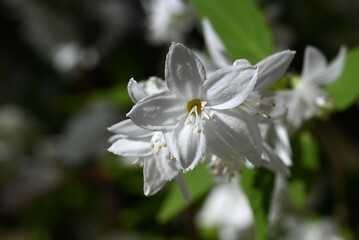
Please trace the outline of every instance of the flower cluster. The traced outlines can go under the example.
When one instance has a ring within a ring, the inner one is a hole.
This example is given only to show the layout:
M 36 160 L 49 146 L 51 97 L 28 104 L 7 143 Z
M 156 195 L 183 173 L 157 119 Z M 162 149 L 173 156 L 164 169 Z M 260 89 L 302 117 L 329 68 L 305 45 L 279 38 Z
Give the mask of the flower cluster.
M 113 144 L 108 150 L 118 155 L 137 157 L 139 163 L 143 165 L 144 177 L 144 189 L 145 195 L 152 195 L 162 188 L 166 182 L 178 176 L 183 172 L 191 171 L 204 159 L 211 159 L 209 163 L 210 168 L 215 175 L 224 177 L 231 176 L 248 162 L 251 165 L 262 166 L 285 175 L 289 174 L 289 170 L 265 140 L 258 123 L 269 123 L 284 114 L 284 101 L 278 94 L 268 91 L 269 87 L 286 71 L 294 55 L 293 51 L 285 51 L 269 56 L 256 65 L 251 65 L 248 61 L 243 59 L 235 61 L 232 65 L 222 67 L 207 76 L 206 71 L 200 59 L 189 49 L 179 43 L 173 43 L 166 58 L 165 69 L 165 82 L 160 79 L 153 77 L 144 83 L 138 83 L 131 79 L 128 85 L 128 91 L 135 105 L 127 115 L 130 119 L 125 120 L 109 128 L 115 135 L 110 140 Z

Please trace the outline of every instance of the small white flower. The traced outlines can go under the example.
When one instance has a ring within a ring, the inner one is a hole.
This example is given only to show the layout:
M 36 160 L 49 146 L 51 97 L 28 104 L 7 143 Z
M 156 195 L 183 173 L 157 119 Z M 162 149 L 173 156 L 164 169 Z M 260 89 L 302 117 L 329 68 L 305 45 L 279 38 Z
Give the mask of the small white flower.
M 184 38 L 184 34 L 188 32 L 191 28 L 193 24 L 193 17 L 192 11 L 189 5 L 182 0 L 142 0 L 142 4 L 144 7 L 145 12 L 147 12 L 148 18 L 147 16 L 149 35 L 150 39 L 155 43 L 166 43 L 174 41 L 182 42 Z
M 164 186 L 167 181 L 171 180 L 177 176 L 179 172 L 178 162 L 173 158 L 170 152 L 162 133 L 158 131 L 149 131 L 136 126 L 129 118 L 110 127 L 108 130 L 116 134 L 109 139 L 113 143 L 108 150 L 114 154 L 126 157 L 138 157 L 138 162 L 143 165 L 144 183 L 144 194 L 148 196 L 156 193 Z M 136 102 L 145 97 L 150 93 L 161 92 L 161 80 L 157 78 L 151 78 L 143 84 L 141 84 L 147 88 L 142 88 L 137 82 L 131 79 L 128 85 L 128 89 L 131 99 Z
M 156 193 L 164 186 L 166 182 L 177 176 L 179 169 L 177 162 L 173 159 L 161 132 L 151 132 L 138 127 L 128 119 L 114 125 L 108 129 L 116 134 L 111 138 L 112 146 L 107 150 L 117 155 L 128 157 L 138 157 L 140 165 L 143 165 L 144 183 L 144 194 L 148 196 Z
M 305 50 L 303 68 L 300 78 L 293 79 L 296 85 L 293 90 L 284 93 L 288 100 L 288 122 L 292 130 L 296 129 L 301 125 L 302 121 L 309 119 L 315 115 L 323 107 L 328 106 L 330 102 L 325 91 L 321 87 L 336 80 L 341 74 L 344 67 L 346 55 L 346 47 L 341 47 L 338 55 L 329 65 L 325 57 L 316 47 L 308 46 Z
M 234 65 L 220 69 L 214 73 L 207 79 L 204 67 L 198 58 L 188 49 L 181 44 L 173 43 L 167 56 L 165 67 L 166 84 L 169 90 L 146 97 L 139 101 L 127 115 L 137 125 L 151 131 L 162 131 L 172 154 L 178 160 L 185 171 L 192 170 L 204 157 L 207 147 L 211 152 L 224 159 L 233 159 L 241 155 L 258 154 L 257 144 L 251 133 L 247 122 L 243 121 L 241 115 L 231 110 L 242 103 L 252 91 L 257 79 L 257 69 L 251 65 L 245 64 Z
M 253 225 L 254 219 L 251 207 L 247 197 L 240 186 L 238 177 L 236 176 L 231 179 L 229 183 L 220 183 L 211 191 L 204 204 L 197 218 L 198 224 L 203 227 L 218 227 L 219 231 L 220 239 L 237 239 L 244 234 L 243 231 L 250 229 Z

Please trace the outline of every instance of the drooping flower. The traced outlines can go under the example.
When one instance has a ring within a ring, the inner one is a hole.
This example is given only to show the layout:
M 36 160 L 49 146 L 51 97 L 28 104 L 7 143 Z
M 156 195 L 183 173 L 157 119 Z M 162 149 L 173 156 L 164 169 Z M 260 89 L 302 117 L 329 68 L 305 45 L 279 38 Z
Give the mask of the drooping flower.
M 193 25 L 193 14 L 191 9 L 189 5 L 185 1 L 181 0 L 142 0 L 142 4 L 147 15 L 147 25 L 149 32 L 149 36 L 150 40 L 154 43 L 170 43 L 173 41 L 178 41 L 180 42 L 184 40 L 184 35 L 190 30 Z
M 167 86 L 169 90 L 143 98 L 137 103 L 127 115 L 136 125 L 151 131 L 162 131 L 172 154 L 180 163 L 182 168 L 186 171 L 192 170 L 203 158 L 207 149 L 222 158 L 232 159 L 242 155 L 260 154 L 261 143 L 256 143 L 247 122 L 242 119 L 241 115 L 231 110 L 244 102 L 252 91 L 257 79 L 257 68 L 252 66 L 245 62 L 223 68 L 217 71 L 207 78 L 205 70 L 200 60 L 188 49 L 181 44 L 173 43 L 167 56 L 165 67 L 165 74 Z
M 171 154 L 161 131 L 149 131 L 136 126 L 129 118 L 116 124 L 110 127 L 108 130 L 116 134 L 110 138 L 111 146 L 108 150 L 114 154 L 126 157 L 137 157 L 140 165 L 143 165 L 144 183 L 144 194 L 148 196 L 156 193 L 164 186 L 166 182 L 171 180 L 177 176 L 180 169 L 178 163 Z M 128 85 L 128 89 L 131 99 L 136 102 L 150 94 L 163 91 L 161 79 L 155 78 L 151 78 L 141 85 L 132 79 L 130 81 Z
M 330 106 L 330 101 L 323 87 L 323 86 L 336 80 L 341 74 L 344 67 L 346 55 L 346 47 L 341 47 L 338 55 L 329 65 L 325 57 L 316 47 L 309 46 L 305 49 L 303 69 L 300 77 L 295 77 L 292 81 L 295 85 L 293 89 L 284 93 L 284 94 L 288 100 L 288 113 L 287 115 L 288 123 L 292 131 L 298 128 L 304 120 L 310 119 L 311 117 L 315 116 L 322 107 Z
M 243 191 L 240 185 L 238 176 L 236 175 L 228 182 L 219 183 L 209 194 L 197 218 L 198 225 L 202 227 L 214 227 L 218 228 L 219 235 L 219 239 L 224 239 L 228 240 L 233 239 L 241 239 L 247 233 L 250 240 L 254 235 L 249 235 L 253 231 L 249 231 L 254 223 L 253 213 L 248 199 L 246 195 Z
M 242 104 L 239 105 L 236 109 L 242 116 L 248 118 L 252 117 L 254 121 L 249 121 L 249 126 L 253 135 L 257 138 L 257 142 L 263 142 L 263 151 L 261 159 L 267 159 L 267 164 L 261 164 L 272 170 L 275 170 L 284 173 L 289 173 L 286 169 L 286 165 L 276 156 L 277 154 L 275 147 L 267 143 L 267 141 L 263 141 L 264 134 L 258 129 L 258 124 L 269 124 L 273 123 L 284 116 L 286 112 L 286 103 L 283 97 L 276 92 L 270 92 L 269 89 L 287 70 L 294 56 L 295 51 L 286 50 L 270 55 L 259 62 L 254 66 L 258 67 L 258 79 L 252 91 Z M 224 46 L 221 40 L 211 25 L 208 19 L 203 19 L 203 27 L 204 37 L 209 54 L 214 63 L 218 68 L 230 65 L 231 63 Z M 239 64 L 250 64 L 246 59 L 235 60 L 234 65 Z M 254 161 L 260 162 L 261 161 L 252 159 L 252 163 Z
M 286 50 L 270 55 L 259 62 L 254 66 L 258 67 L 258 79 L 253 90 L 248 97 L 237 109 L 243 110 L 252 115 L 257 115 L 257 122 L 267 122 L 271 120 L 279 118 L 284 115 L 286 108 L 283 98 L 276 93 L 270 92 L 268 90 L 287 70 L 295 54 L 295 51 Z M 231 65 L 232 64 L 226 52 L 223 43 L 213 28 L 208 19 L 204 19 L 202 23 L 203 27 L 204 37 L 209 54 L 215 65 L 219 68 Z M 250 64 L 246 59 L 238 59 L 233 64 Z

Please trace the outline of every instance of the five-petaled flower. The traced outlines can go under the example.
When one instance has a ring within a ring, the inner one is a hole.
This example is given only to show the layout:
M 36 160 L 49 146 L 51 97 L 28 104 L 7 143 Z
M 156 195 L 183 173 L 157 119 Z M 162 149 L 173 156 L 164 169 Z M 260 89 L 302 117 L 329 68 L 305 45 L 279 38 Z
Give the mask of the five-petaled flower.
M 191 170 L 203 159 L 207 149 L 223 159 L 231 159 L 238 156 L 257 154 L 262 152 L 257 150 L 262 145 L 256 143 L 248 125 L 242 118 L 240 114 L 232 110 L 244 102 L 252 91 L 256 83 L 258 69 L 247 62 L 240 63 L 219 69 L 207 78 L 205 70 L 202 63 L 194 53 L 179 43 L 173 43 L 167 56 L 165 67 L 165 77 L 168 90 L 160 93 L 151 95 L 140 100 L 127 115 L 136 124 L 140 127 L 152 131 L 161 131 L 173 156 L 178 160 L 183 170 L 187 171 Z

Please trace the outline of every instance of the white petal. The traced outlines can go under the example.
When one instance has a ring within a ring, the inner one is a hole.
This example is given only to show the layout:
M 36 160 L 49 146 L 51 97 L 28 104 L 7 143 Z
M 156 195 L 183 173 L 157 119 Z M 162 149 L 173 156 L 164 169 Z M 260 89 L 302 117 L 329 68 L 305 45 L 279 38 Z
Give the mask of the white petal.
M 231 65 L 231 63 L 226 53 L 226 50 L 221 40 L 213 28 L 208 18 L 204 18 L 202 21 L 204 39 L 211 58 L 218 68 L 219 68 Z
M 149 96 L 139 101 L 131 110 L 127 115 L 134 123 L 143 128 L 150 130 L 159 130 L 157 131 L 172 129 L 176 125 L 179 120 L 187 114 L 187 104 L 181 101 L 175 94 L 168 91 L 167 91 Z
M 117 155 L 126 156 L 131 156 L 142 157 L 147 156 L 152 154 L 152 150 L 148 141 L 135 140 L 123 139 L 118 139 L 117 141 L 112 144 L 108 150 L 109 151 Z
M 132 78 L 131 78 L 128 84 L 128 92 L 131 99 L 134 103 L 136 103 L 143 98 L 147 96 L 147 95 L 143 88 Z
M 251 130 L 247 123 L 242 120 L 239 114 L 231 111 L 217 111 L 214 116 L 215 120 L 206 122 L 205 134 L 208 147 L 220 158 L 225 160 L 236 159 L 244 155 L 258 150 L 259 147 L 254 137 L 251 132 Z
M 204 86 L 207 92 L 206 98 L 208 105 L 215 109 L 227 109 L 236 107 L 244 101 L 253 89 L 257 79 L 257 68 L 246 64 L 242 64 L 238 65 L 234 65 L 220 69 L 210 76 L 210 78 L 205 81 Z
M 177 160 L 172 157 L 168 146 L 163 146 L 158 152 L 154 154 L 154 157 L 156 162 L 157 168 L 160 172 L 164 179 L 169 180 L 173 179 L 178 174 L 179 170 L 179 165 L 177 161 Z
M 281 52 L 277 53 L 265 58 L 256 65 L 258 68 L 258 79 L 255 87 L 253 88 L 257 91 L 265 90 L 271 86 L 285 73 L 289 66 L 295 54 L 295 51 L 286 50 Z
M 154 158 L 146 158 L 144 162 L 143 170 L 144 180 L 144 193 L 147 197 L 148 196 L 152 195 L 158 192 L 166 183 L 167 182 L 162 176 L 158 169 Z
M 149 131 L 139 127 L 133 123 L 130 119 L 127 119 L 115 124 L 108 128 L 108 130 L 117 134 L 113 137 L 120 138 L 129 138 L 127 137 L 134 138 L 142 138 L 151 136 L 153 133 Z M 111 139 L 110 142 L 112 142 Z
M 202 132 L 198 133 L 195 125 L 189 124 L 184 124 L 184 121 L 181 121 L 173 130 L 172 132 L 168 132 L 164 134 L 167 143 L 170 148 L 170 151 L 179 162 L 181 166 L 184 171 L 189 171 L 193 169 L 203 158 L 205 154 L 206 148 L 206 140 L 204 135 Z
M 308 78 L 308 81 L 319 74 L 324 70 L 325 70 L 327 63 L 325 56 L 316 48 L 312 46 L 307 46 L 305 50 L 303 68 L 301 76 L 303 80 Z
M 288 109 L 287 118 L 288 122 L 289 130 L 292 134 L 297 128 L 299 128 L 303 121 L 305 117 L 307 105 L 301 98 L 300 94 L 298 92 L 294 91 L 288 91 L 282 94 L 289 96 L 288 99 Z
M 329 65 L 322 73 L 315 78 L 315 82 L 319 84 L 326 84 L 332 82 L 338 78 L 342 73 L 344 66 L 346 58 L 346 47 L 342 46 L 344 47 L 341 47 L 338 55 Z
M 169 52 L 167 56 L 165 67 L 165 77 L 169 90 L 173 91 L 179 96 L 186 100 L 189 100 L 197 98 L 201 98 L 202 90 L 202 86 L 203 82 L 206 78 L 205 70 L 202 63 L 199 59 L 192 51 L 185 47 L 181 44 L 177 43 L 173 43 L 170 48 Z
M 273 151 L 268 145 L 269 144 L 264 144 L 265 154 L 266 152 L 268 159 L 269 157 L 269 161 L 263 161 L 263 162 L 262 166 L 277 173 L 281 174 L 285 176 L 289 176 L 290 174 L 290 172 L 288 168 L 287 167 Z
M 274 144 L 274 147 L 277 154 L 281 159 L 283 163 L 287 166 L 291 166 L 292 164 L 292 154 L 290 142 L 287 130 L 283 123 L 277 123 L 272 125 L 274 133 L 276 136 L 276 140 Z

